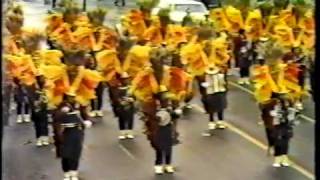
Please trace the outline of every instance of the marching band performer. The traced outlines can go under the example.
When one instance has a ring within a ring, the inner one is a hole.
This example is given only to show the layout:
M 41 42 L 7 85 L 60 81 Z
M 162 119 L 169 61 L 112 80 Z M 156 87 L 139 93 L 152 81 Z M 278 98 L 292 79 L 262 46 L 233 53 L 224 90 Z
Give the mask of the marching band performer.
M 204 99 L 207 113 L 209 114 L 209 121 L 208 128 L 209 130 L 213 130 L 217 128 L 219 129 L 223 129 L 226 127 L 223 118 L 224 120 L 224 110 L 227 106 L 227 101 L 226 97 L 227 89 L 227 84 L 225 74 L 222 70 L 215 66 L 212 65 L 207 69 L 205 77 L 205 82 L 201 83 L 201 87 L 202 85 L 206 89 L 206 93 Z M 218 115 L 218 121 L 216 122 L 214 117 L 214 113 Z M 209 136 L 212 134 L 208 133 L 204 133 L 203 135 L 205 136 Z
M 39 146 L 45 146 L 49 145 L 48 128 L 48 113 L 47 104 L 48 100 L 44 91 L 45 81 L 39 76 L 38 75 L 37 84 L 35 84 L 29 88 L 29 101 L 31 102 L 30 107 L 31 105 L 31 118 L 34 123 L 36 137 L 37 139 L 36 145 Z
M 156 116 L 156 117 L 158 124 L 154 139 L 151 143 L 156 152 L 156 158 L 155 165 L 154 169 L 156 174 L 162 174 L 165 172 L 164 171 L 168 173 L 174 173 L 174 167 L 171 165 L 172 161 L 172 148 L 173 144 L 172 133 L 173 124 L 172 126 L 171 116 L 167 109 L 163 108 L 162 108 L 157 111 Z
M 26 85 L 21 84 L 19 80 L 16 78 L 14 78 L 14 100 L 16 104 L 17 112 L 17 119 L 16 121 L 17 123 L 30 122 L 30 116 L 29 112 L 30 110 L 28 98 L 27 93 L 25 86 Z
M 134 98 L 128 93 L 129 87 L 124 81 L 130 77 L 126 74 L 121 75 L 121 81 L 119 86 L 117 87 L 117 91 L 115 92 L 119 93 L 115 95 L 116 98 L 115 109 L 119 122 L 120 135 L 118 137 L 120 140 L 128 138 L 129 139 L 133 139 L 134 137 L 133 129 L 134 123 L 134 110 L 135 112 L 134 105 Z
M 55 122 L 58 127 L 59 125 L 59 130 L 58 135 L 61 140 L 59 148 L 58 150 L 61 157 L 62 168 L 64 172 L 64 180 L 78 180 L 78 170 L 79 162 L 81 155 L 84 138 L 84 129 L 91 127 L 92 123 L 91 121 L 82 119 L 79 110 L 79 104 L 76 103 L 74 96 L 70 96 L 66 95 L 65 99 L 58 109 L 58 116 L 54 119 L 58 122 Z

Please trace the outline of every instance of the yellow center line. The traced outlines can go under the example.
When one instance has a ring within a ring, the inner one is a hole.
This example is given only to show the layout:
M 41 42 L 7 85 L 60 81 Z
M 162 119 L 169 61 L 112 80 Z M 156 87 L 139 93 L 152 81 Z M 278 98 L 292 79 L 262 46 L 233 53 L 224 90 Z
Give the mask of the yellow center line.
M 264 150 L 268 150 L 268 146 L 262 142 L 245 132 L 235 126 L 229 122 L 225 122 L 228 128 L 232 131 L 244 138 L 255 145 Z M 296 170 L 310 179 L 314 180 L 315 179 L 314 174 L 309 171 L 298 164 L 292 160 L 290 160 L 291 164 L 291 167 Z M 205 112 L 205 111 L 202 107 L 197 104 L 193 104 L 192 106 L 196 109 L 201 112 Z
M 229 84 L 242 90 L 252 95 L 254 95 L 253 91 L 252 91 L 248 89 L 233 82 L 229 81 Z M 300 115 L 299 116 L 305 120 L 314 124 L 315 122 L 315 120 L 314 119 L 302 114 Z

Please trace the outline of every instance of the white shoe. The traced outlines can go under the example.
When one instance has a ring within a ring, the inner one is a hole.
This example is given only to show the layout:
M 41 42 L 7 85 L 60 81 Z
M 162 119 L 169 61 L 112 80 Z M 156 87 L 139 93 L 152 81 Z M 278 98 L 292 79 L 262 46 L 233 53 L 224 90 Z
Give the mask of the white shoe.
M 49 137 L 47 136 L 43 136 L 42 139 L 42 143 L 44 146 L 48 146 L 50 144 L 49 139 Z
M 290 162 L 288 156 L 287 155 L 283 155 L 281 158 L 281 165 L 285 167 L 289 167 L 290 166 Z
M 245 78 L 244 80 L 244 84 L 249 85 L 250 85 L 250 81 L 249 78 Z
M 24 122 L 28 122 L 26 123 L 31 122 L 31 119 L 29 114 L 25 114 L 24 117 Z
M 194 108 L 193 107 L 192 105 L 187 103 L 185 106 L 185 108 L 190 109 Z
M 22 123 L 23 121 L 22 115 L 17 115 L 17 121 L 15 122 L 19 123 Z
M 70 180 L 71 177 L 70 172 L 65 172 L 64 175 L 64 180 Z
M 175 171 L 173 167 L 174 166 L 168 165 L 166 166 L 165 167 L 165 171 L 168 173 L 174 173 Z
M 216 129 L 216 123 L 214 122 L 209 122 L 208 127 L 209 130 L 213 130 Z
M 298 110 L 303 110 L 304 108 L 303 109 L 303 104 L 301 102 L 297 102 L 295 105 Z
M 36 146 L 40 147 L 43 146 L 42 139 L 40 138 L 42 137 L 38 138 L 36 142 Z
M 238 80 L 238 84 L 243 85 L 245 83 L 243 78 L 241 78 Z
M 102 111 L 100 110 L 98 111 L 96 111 L 96 116 L 101 117 L 103 117 L 104 116 Z
M 126 134 L 126 137 L 129 139 L 134 139 L 133 131 L 132 130 L 128 130 Z
M 281 167 L 281 157 L 280 156 L 276 156 L 273 164 L 273 167 Z
M 164 173 L 163 166 L 157 165 L 154 167 L 155 173 L 156 174 L 163 174 Z
M 92 111 L 88 113 L 89 117 L 95 117 L 96 116 L 96 112 L 94 111 Z
M 220 129 L 225 129 L 226 127 L 226 126 L 223 120 L 219 120 L 217 123 L 217 128 Z
M 125 130 L 121 130 L 120 132 L 120 136 L 119 134 L 118 139 L 122 140 L 125 139 L 126 139 L 126 131 Z
M 78 173 L 77 171 L 70 171 L 70 176 L 71 176 L 70 180 L 79 180 Z

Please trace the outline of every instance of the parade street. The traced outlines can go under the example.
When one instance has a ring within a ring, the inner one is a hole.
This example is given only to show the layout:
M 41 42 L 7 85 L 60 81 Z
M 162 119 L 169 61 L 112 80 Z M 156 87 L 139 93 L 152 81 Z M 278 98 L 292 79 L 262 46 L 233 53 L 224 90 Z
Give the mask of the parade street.
M 84 149 L 79 170 L 80 180 L 305 180 L 314 179 L 314 126 L 315 122 L 314 111 L 314 103 L 309 95 L 304 97 L 304 109 L 299 116 L 300 123 L 294 127 L 294 135 L 291 141 L 289 156 L 291 163 L 291 167 L 285 168 L 272 168 L 273 157 L 267 154 L 267 143 L 264 126 L 261 121 L 259 108 L 253 96 L 252 87 L 245 85 L 241 86 L 236 83 L 237 71 L 233 75 L 229 76 L 228 107 L 225 114 L 225 119 L 228 127 L 224 130 L 214 130 L 213 136 L 207 137 L 202 136 L 203 131 L 207 129 L 208 117 L 205 113 L 198 93 L 191 103 L 193 108 L 187 111 L 178 122 L 178 127 L 181 143 L 173 147 L 173 163 L 176 167 L 177 173 L 170 175 L 157 175 L 153 174 L 154 153 L 143 131 L 143 122 L 136 118 L 134 128 L 136 135 L 135 140 L 118 140 L 118 123 L 111 110 L 107 90 L 105 90 L 103 107 L 104 117 L 95 119 L 95 123 L 92 128 L 85 131 Z M 2 170 L 4 180 L 56 180 L 63 176 L 60 166 L 60 161 L 55 156 L 54 145 L 39 148 L 35 146 L 34 132 L 32 123 L 16 124 L 16 117 L 15 112 L 12 108 L 8 126 L 4 126 L 2 155 L 3 159 Z M 25 25 L 43 29 L 45 14 L 51 7 L 51 5 L 44 5 L 43 1 L 37 0 L 22 1 L 25 9 Z M 126 7 L 115 7 L 112 0 L 87 1 L 87 9 L 104 6 L 108 11 L 105 25 L 113 26 L 128 9 L 136 6 L 133 0 L 128 1 Z

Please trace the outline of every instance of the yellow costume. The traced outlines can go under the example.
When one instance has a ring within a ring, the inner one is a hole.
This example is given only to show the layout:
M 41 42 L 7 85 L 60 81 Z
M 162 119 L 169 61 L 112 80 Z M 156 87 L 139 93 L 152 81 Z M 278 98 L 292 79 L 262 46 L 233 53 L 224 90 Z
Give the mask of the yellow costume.
M 252 10 L 254 11 L 250 11 L 246 20 L 245 25 L 245 29 L 246 35 L 249 40 L 258 40 L 261 36 L 263 33 L 263 29 L 262 16 L 260 10 Z
M 42 64 L 39 68 L 39 74 L 43 76 L 46 80 L 46 84 L 44 88 L 47 96 L 48 98 L 48 107 L 51 108 L 56 108 L 61 102 L 62 104 L 64 94 L 68 91 L 70 87 L 68 74 L 67 73 L 67 66 L 63 64 L 52 65 L 48 65 Z
M 225 69 L 228 67 L 228 64 L 227 64 L 230 58 L 230 56 L 228 53 L 228 45 L 226 39 L 222 37 L 220 37 L 211 41 L 211 52 L 209 58 L 209 63 L 210 65 L 214 65 Z
M 103 76 L 105 81 L 108 82 L 112 80 L 113 78 L 117 73 L 120 74 L 122 73 L 121 65 L 119 60 L 117 56 L 117 52 L 114 50 L 104 50 L 96 54 L 97 63 L 97 67 L 98 71 L 102 72 L 102 76 Z
M 7 66 L 6 68 L 10 76 L 11 76 L 20 80 L 22 84 L 24 84 L 28 86 L 33 85 L 36 81 L 37 70 L 33 61 L 31 55 L 23 54 L 19 54 L 15 55 L 5 55 L 5 59 L 7 62 Z
M 150 66 L 150 56 L 149 54 L 151 50 L 151 47 L 147 46 L 145 46 L 135 45 L 130 49 L 123 65 L 123 71 L 128 73 L 129 75 L 129 76 L 133 77 L 146 66 Z
M 130 88 L 129 93 L 133 94 L 137 99 L 138 101 L 143 102 L 149 102 L 153 100 L 153 95 L 159 92 L 159 86 L 153 73 L 153 71 L 151 68 L 147 68 L 142 71 L 139 72 L 133 80 L 132 82 L 132 86 Z
M 163 42 L 163 37 L 161 31 L 161 27 L 159 18 L 156 16 L 157 17 L 152 17 L 152 22 L 151 26 L 146 29 L 143 35 L 143 39 L 149 42 L 148 43 L 148 44 L 158 46 Z
M 243 19 L 242 16 L 241 11 L 231 6 L 228 6 L 225 10 L 226 15 L 230 24 L 230 28 L 228 30 L 229 32 L 234 33 L 238 33 L 240 29 L 243 29 L 244 25 Z
M 177 45 L 181 43 L 187 42 L 188 33 L 186 28 L 182 26 L 178 25 L 169 25 L 167 29 L 166 38 L 166 42 L 169 49 L 173 49 L 177 48 Z
M 78 73 L 76 77 L 73 81 L 67 93 L 68 95 L 75 96 L 75 100 L 81 105 L 86 106 L 89 104 L 91 100 L 96 98 L 95 91 L 96 87 L 98 86 L 99 82 L 103 80 L 103 79 L 100 74 L 100 73 L 94 70 L 86 69 L 82 66 L 78 66 Z
M 280 25 L 276 25 L 274 29 L 275 34 L 274 35 L 275 39 L 282 45 L 286 47 L 290 47 L 293 46 L 294 42 L 295 42 L 293 33 L 292 28 L 284 24 L 278 24 Z
M 210 17 L 212 20 L 214 24 L 216 31 L 219 32 L 221 31 L 230 29 L 230 23 L 229 23 L 224 11 L 222 8 L 217 8 L 213 9 L 210 13 Z
M 203 50 L 202 46 L 200 44 L 190 43 L 183 47 L 182 48 L 180 54 L 182 63 L 186 65 L 187 69 L 187 72 L 191 74 L 193 77 L 196 76 L 202 75 L 205 73 L 208 63 L 208 58 L 204 51 Z
M 163 84 L 168 90 L 167 97 L 173 100 L 177 100 L 180 101 L 184 99 L 189 91 L 189 84 L 191 83 L 192 77 L 181 68 L 173 67 L 166 67 L 165 70 L 164 79 L 163 79 L 161 84 Z

